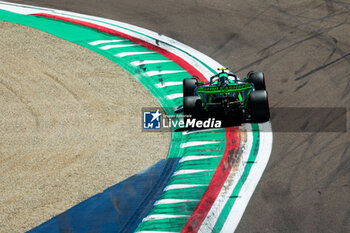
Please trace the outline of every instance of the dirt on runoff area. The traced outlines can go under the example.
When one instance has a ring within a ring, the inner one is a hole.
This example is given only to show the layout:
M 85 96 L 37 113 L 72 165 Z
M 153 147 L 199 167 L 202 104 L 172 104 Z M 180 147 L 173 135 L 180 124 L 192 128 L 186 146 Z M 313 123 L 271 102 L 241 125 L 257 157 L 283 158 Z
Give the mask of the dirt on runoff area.
M 170 133 L 141 133 L 141 108 L 147 106 L 159 106 L 159 104 L 143 86 L 128 73 L 114 63 L 95 53 L 79 46 L 34 29 L 10 23 L 0 22 L 0 48 L 1 52 L 0 65 L 0 232 L 23 232 L 32 228 L 99 192 L 154 164 L 167 156 L 170 140 Z

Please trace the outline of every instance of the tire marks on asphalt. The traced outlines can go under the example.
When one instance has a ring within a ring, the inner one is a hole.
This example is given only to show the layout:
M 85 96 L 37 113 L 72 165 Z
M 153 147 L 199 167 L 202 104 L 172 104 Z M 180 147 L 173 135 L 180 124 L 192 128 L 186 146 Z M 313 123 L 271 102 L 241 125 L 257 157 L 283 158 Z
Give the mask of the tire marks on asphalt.
M 341 61 L 346 58 L 350 55 L 350 52 L 346 54 L 345 55 L 326 64 L 318 67 L 308 72 L 307 73 L 296 78 L 295 79 L 296 81 L 301 80 L 315 73 L 324 69 Z

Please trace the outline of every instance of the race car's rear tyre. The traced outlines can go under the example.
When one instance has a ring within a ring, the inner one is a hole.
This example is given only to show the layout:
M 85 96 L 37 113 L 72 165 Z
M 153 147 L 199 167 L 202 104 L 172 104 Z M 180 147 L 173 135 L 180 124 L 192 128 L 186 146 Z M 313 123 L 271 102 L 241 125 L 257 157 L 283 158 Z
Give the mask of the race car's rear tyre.
M 187 116 L 192 116 L 192 118 L 194 118 L 198 119 L 201 117 L 202 107 L 202 101 L 199 96 L 187 96 L 183 98 L 183 103 L 184 115 Z
M 194 92 L 196 87 L 197 80 L 193 78 L 188 78 L 183 80 L 183 93 L 184 97 L 189 96 L 194 96 Z
M 270 118 L 269 104 L 268 99 L 268 95 L 266 91 L 264 90 L 257 90 L 259 91 L 254 91 L 250 93 L 249 100 L 249 106 L 251 114 L 251 118 L 252 122 L 256 123 L 260 123 L 268 121 Z
M 250 72 L 248 73 L 250 81 L 254 84 L 255 90 L 266 90 L 265 80 L 264 73 L 262 72 Z

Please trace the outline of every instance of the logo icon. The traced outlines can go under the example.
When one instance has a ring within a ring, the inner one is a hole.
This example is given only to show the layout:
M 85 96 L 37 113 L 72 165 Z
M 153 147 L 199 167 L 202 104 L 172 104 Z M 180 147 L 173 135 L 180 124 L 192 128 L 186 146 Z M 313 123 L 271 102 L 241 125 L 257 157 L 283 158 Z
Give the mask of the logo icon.
M 146 129 L 160 129 L 161 127 L 161 114 L 158 109 L 157 111 L 147 111 L 143 112 L 143 128 Z

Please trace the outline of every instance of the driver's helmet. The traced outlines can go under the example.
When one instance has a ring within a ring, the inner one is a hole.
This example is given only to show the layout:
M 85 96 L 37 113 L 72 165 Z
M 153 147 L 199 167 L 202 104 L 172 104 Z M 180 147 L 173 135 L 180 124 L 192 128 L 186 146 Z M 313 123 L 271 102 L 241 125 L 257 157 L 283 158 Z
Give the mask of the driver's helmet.
M 218 77 L 219 77 L 219 85 L 222 86 L 227 85 L 229 83 L 228 78 L 228 74 L 226 73 L 220 73 Z

